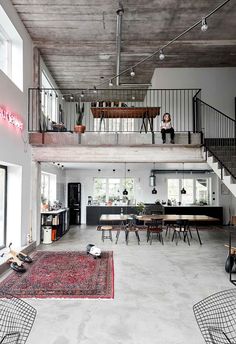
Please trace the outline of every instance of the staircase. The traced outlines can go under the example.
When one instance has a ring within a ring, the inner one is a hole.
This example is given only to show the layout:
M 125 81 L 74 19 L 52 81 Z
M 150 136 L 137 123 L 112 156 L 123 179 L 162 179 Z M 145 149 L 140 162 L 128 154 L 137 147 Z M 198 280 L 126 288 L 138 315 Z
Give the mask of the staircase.
M 196 114 L 195 121 L 197 131 L 202 132 L 203 138 L 203 143 L 206 155 L 206 160 L 209 165 L 236 198 L 236 121 L 218 110 L 202 101 L 196 97 L 194 101 L 195 103 Z

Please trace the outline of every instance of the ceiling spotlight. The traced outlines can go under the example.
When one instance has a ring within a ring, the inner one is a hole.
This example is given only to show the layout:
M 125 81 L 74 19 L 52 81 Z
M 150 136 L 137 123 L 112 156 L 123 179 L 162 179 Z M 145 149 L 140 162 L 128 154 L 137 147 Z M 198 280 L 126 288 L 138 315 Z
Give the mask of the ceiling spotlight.
M 202 18 L 201 31 L 203 32 L 207 31 L 208 27 L 206 20 L 206 18 Z
M 81 94 L 81 98 L 85 97 L 84 96 L 84 92 L 82 90 Z
M 132 96 L 132 100 L 135 100 L 135 96 Z
M 160 60 L 164 60 L 165 58 L 165 56 L 162 50 L 160 50 L 159 57 Z
M 130 74 L 131 77 L 134 77 L 135 76 L 135 72 L 133 68 L 132 67 Z
M 63 95 L 61 99 L 64 100 L 65 99 Z
M 96 85 L 95 87 L 94 85 L 93 93 L 97 93 Z
M 61 165 L 61 169 L 63 170 L 64 169 L 64 165 Z
M 114 86 L 113 85 L 112 79 L 110 79 L 109 84 L 110 87 Z
M 152 191 L 152 194 L 157 194 L 157 189 L 156 191 L 155 186 Z
M 71 94 L 70 99 L 73 100 L 74 98 L 73 94 L 72 96 Z

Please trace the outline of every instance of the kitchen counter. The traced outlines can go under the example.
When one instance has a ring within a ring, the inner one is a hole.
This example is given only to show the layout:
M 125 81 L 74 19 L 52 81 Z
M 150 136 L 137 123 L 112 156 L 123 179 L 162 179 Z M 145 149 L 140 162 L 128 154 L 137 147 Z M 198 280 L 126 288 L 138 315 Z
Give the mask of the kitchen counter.
M 136 214 L 138 213 L 137 208 L 135 205 L 123 206 L 115 206 L 97 205 L 86 206 L 86 224 L 89 225 L 99 225 L 99 221 L 102 214 L 121 214 L 121 209 L 123 210 L 123 214 Z

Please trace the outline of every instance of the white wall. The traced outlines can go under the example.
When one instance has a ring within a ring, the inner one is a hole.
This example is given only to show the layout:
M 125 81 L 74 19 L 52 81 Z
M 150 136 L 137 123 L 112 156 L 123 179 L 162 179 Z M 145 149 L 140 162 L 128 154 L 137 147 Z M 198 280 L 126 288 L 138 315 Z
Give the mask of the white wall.
M 140 202 L 149 203 L 153 203 L 157 200 L 163 201 L 161 200 L 167 201 L 167 178 L 171 177 L 175 178 L 176 174 L 167 174 L 157 175 L 156 183 L 157 195 L 153 195 L 151 192 L 153 188 L 149 186 L 149 180 L 150 172 L 153 167 L 153 164 L 146 164 L 145 168 L 139 169 L 134 169 L 129 172 L 126 176 L 135 179 L 135 195 L 136 203 Z M 71 169 L 66 170 L 66 183 L 73 182 L 81 182 L 81 203 L 82 223 L 86 223 L 86 209 L 88 198 L 88 196 L 93 196 L 93 177 L 111 177 L 124 178 L 124 169 L 120 170 L 116 168 L 116 172 L 114 174 L 111 170 L 115 167 L 111 165 L 110 169 L 104 169 L 100 172 L 97 171 L 97 169 L 83 169 L 79 170 Z M 218 196 L 215 183 L 217 177 L 213 174 L 211 174 L 212 182 L 212 191 L 215 190 L 216 194 L 216 200 L 211 204 L 218 205 Z M 209 175 L 203 174 L 194 174 L 193 177 L 205 177 Z M 183 176 L 178 174 L 176 178 L 180 178 Z
M 201 99 L 234 119 L 234 98 L 236 95 L 235 91 L 236 87 L 236 68 L 156 68 L 151 81 L 153 89 L 158 88 L 187 88 L 202 88 L 202 94 Z
M 17 168 L 22 168 L 22 177 L 20 178 L 18 173 L 18 182 L 20 183 L 21 197 L 21 215 L 19 220 L 14 227 L 14 229 L 17 234 L 15 238 L 14 246 L 22 246 L 26 244 L 26 238 L 30 228 L 31 190 L 30 184 L 31 176 L 31 149 L 27 142 L 28 135 L 27 132 L 27 92 L 29 87 L 32 87 L 32 42 L 28 34 L 10 1 L 0 0 L 0 3 L 13 23 L 23 40 L 23 91 L 22 93 L 9 78 L 0 70 L 0 106 L 5 106 L 14 113 L 18 114 L 24 123 L 24 128 L 23 133 L 7 124 L 5 120 L 0 120 L 0 160 L 2 164 L 15 166 Z M 9 216 L 14 214 L 13 206 L 12 204 L 12 209 L 8 208 L 10 212 Z M 8 222 L 8 227 L 11 225 Z

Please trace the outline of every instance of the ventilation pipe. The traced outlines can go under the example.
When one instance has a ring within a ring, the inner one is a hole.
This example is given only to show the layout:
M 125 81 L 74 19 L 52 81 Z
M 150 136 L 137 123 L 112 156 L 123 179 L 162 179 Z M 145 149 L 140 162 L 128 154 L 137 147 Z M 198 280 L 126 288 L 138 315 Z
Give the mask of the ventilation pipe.
M 120 69 L 121 51 L 121 42 L 122 24 L 122 17 L 124 13 L 124 10 L 121 4 L 120 7 L 116 12 L 117 14 L 117 19 L 116 38 L 116 76 L 117 74 L 116 81 L 116 85 L 119 86 L 120 84 L 120 75 L 119 77 Z

